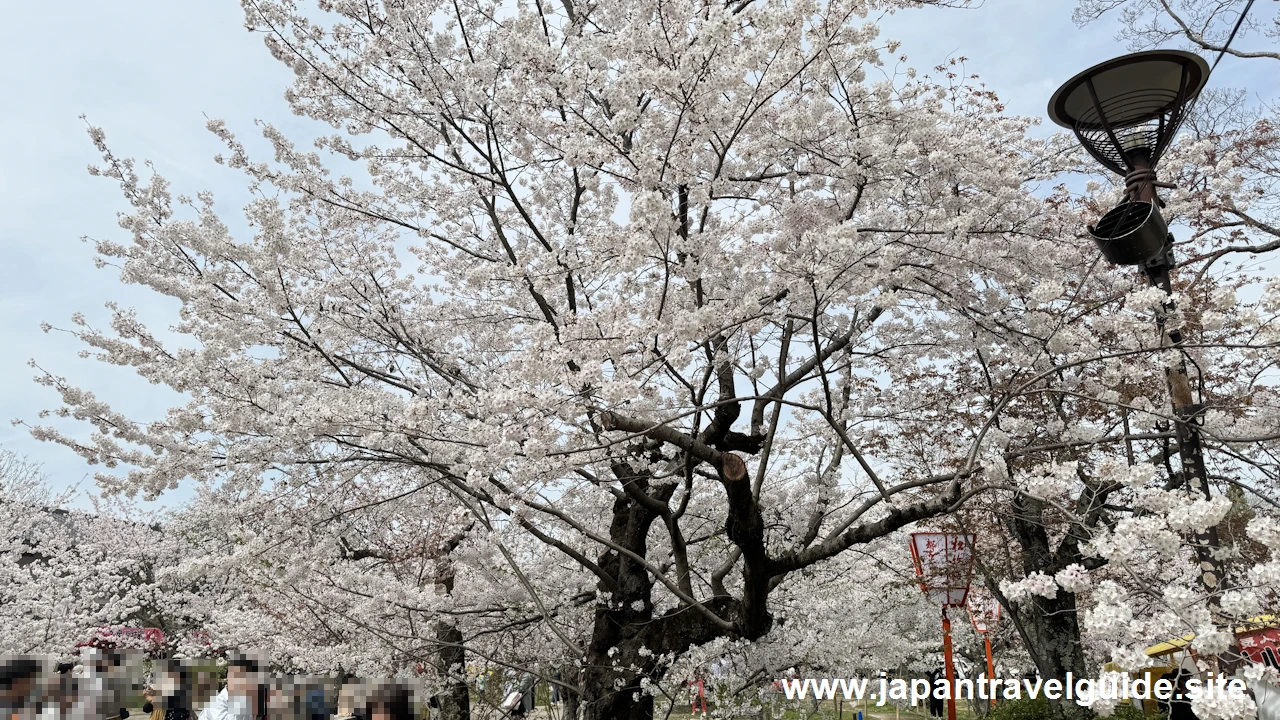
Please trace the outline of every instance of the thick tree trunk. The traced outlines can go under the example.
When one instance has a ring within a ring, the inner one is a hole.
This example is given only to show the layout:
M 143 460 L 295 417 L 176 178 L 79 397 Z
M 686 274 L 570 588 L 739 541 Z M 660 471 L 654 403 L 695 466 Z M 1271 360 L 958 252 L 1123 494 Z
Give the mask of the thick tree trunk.
M 1037 596 L 1021 603 L 1008 604 L 1016 628 L 1043 678 L 1066 681 L 1068 672 L 1075 678 L 1089 677 L 1084 659 L 1075 595 L 1060 588 L 1052 600 Z M 1007 518 L 1008 526 L 1021 545 L 1024 573 L 1040 572 L 1052 576 L 1070 564 L 1081 560 L 1076 539 L 1065 538 L 1056 551 L 1051 547 L 1044 519 L 1044 502 L 1020 495 L 1015 497 L 1012 514 Z M 1072 720 L 1083 720 L 1092 717 L 1092 712 L 1070 700 L 1050 700 L 1055 716 Z
M 652 720 L 654 713 L 653 697 L 642 692 L 640 684 L 640 675 L 633 672 L 617 672 L 606 667 L 589 669 L 584 679 L 585 700 L 583 704 L 582 720 Z
M 601 555 L 599 565 L 614 581 L 616 587 L 612 591 L 602 583 L 601 592 L 606 601 L 598 602 L 595 611 L 592 637 L 587 649 L 582 685 L 583 699 L 583 720 L 650 720 L 653 716 L 653 697 L 641 691 L 641 680 L 652 670 L 653 660 L 640 654 L 645 628 L 653 620 L 651 594 L 653 580 L 644 566 L 626 555 L 610 550 Z M 646 557 L 648 530 L 657 515 L 629 497 L 620 497 L 615 501 L 609 539 L 640 557 Z
M 442 720 L 471 720 L 469 689 L 466 679 L 466 659 L 463 633 L 447 616 L 442 616 L 438 621 L 436 632 L 437 647 L 435 661 L 436 671 L 445 682 L 445 689 L 435 697 L 437 707 L 436 712 Z M 444 552 L 436 559 L 435 568 L 437 589 L 447 595 L 451 595 L 455 585 L 455 573 L 450 554 L 465 535 L 461 533 L 445 543 Z
M 657 663 L 663 655 L 678 657 L 694 645 L 705 643 L 726 633 L 725 629 L 712 623 L 702 613 L 687 607 L 677 608 L 661 616 L 654 617 L 651 595 L 654 580 L 644 565 L 625 555 L 610 550 L 600 556 L 598 565 L 614 582 L 612 589 L 602 581 L 599 587 L 603 600 L 595 608 L 592 638 L 587 648 L 581 686 L 582 720 L 651 720 L 654 715 L 654 697 L 641 690 L 644 679 L 659 681 L 666 669 Z M 658 515 L 628 497 L 615 500 L 610 533 L 612 541 L 641 557 L 646 557 L 648 530 Z M 716 597 L 703 602 L 707 608 L 721 617 L 741 615 L 741 604 L 728 597 Z M 660 488 L 656 494 L 665 503 Z
M 1053 600 L 1035 596 L 1032 602 L 1022 603 L 1019 607 L 1019 630 L 1025 645 L 1032 650 L 1031 654 L 1043 679 L 1055 678 L 1065 682 L 1070 671 L 1072 679 L 1090 677 L 1083 656 L 1075 595 L 1061 590 Z M 1081 719 L 1093 717 L 1091 711 L 1070 700 L 1051 701 L 1056 717 Z
M 581 697 L 575 689 L 561 687 L 561 692 L 564 699 L 563 704 L 563 720 L 579 720 L 580 714 L 580 701 Z
M 470 720 L 471 716 L 470 707 L 469 688 L 465 680 L 465 652 L 463 648 L 463 636 L 460 630 L 452 623 L 441 622 L 437 629 L 436 636 L 439 643 L 436 659 L 436 670 L 446 681 L 445 690 L 435 696 L 437 707 L 433 716 L 445 720 Z

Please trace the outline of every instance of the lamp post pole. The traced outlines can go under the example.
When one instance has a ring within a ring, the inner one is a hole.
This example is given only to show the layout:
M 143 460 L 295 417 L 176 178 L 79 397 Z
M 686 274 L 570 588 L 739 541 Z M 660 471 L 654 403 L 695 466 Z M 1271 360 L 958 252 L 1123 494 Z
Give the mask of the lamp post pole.
M 1048 114 L 1056 124 L 1071 129 L 1086 150 L 1105 167 L 1125 177 L 1126 200 L 1088 229 L 1105 257 L 1116 265 L 1140 265 L 1152 286 L 1164 290 L 1166 298 L 1156 317 L 1161 336 L 1161 347 L 1177 353 L 1177 360 L 1165 368 L 1181 468 L 1179 484 L 1192 494 L 1208 499 L 1210 492 L 1200 429 L 1204 408 L 1193 389 L 1182 332 L 1169 321 L 1176 308 L 1172 295 L 1173 241 L 1160 211 L 1156 188 L 1172 186 L 1157 181 L 1155 167 L 1162 153 L 1172 142 L 1191 105 L 1205 85 L 1212 68 L 1197 54 L 1174 50 L 1154 50 L 1118 57 L 1089 68 L 1063 84 L 1050 99 Z M 1200 581 L 1214 625 L 1223 625 L 1219 594 L 1225 581 L 1216 527 L 1194 535 Z
M 1178 351 L 1178 361 L 1169 365 L 1166 369 L 1183 482 L 1189 491 L 1206 499 L 1211 497 L 1199 424 L 1204 405 L 1196 401 L 1183 347 L 1184 341 L 1180 328 L 1170 327 L 1169 318 L 1176 312 L 1171 274 L 1175 264 L 1172 247 L 1173 239 L 1171 234 L 1166 237 L 1164 249 L 1156 258 L 1143 266 L 1144 273 L 1152 286 L 1162 289 L 1167 297 L 1156 317 L 1157 325 L 1161 333 L 1161 346 Z M 1199 580 L 1207 595 L 1211 614 L 1216 625 L 1221 619 L 1219 595 L 1223 578 L 1222 561 L 1217 552 L 1220 546 L 1217 528 L 1211 527 L 1196 535 L 1195 551 L 1199 565 Z M 1156 175 L 1145 149 L 1127 154 L 1132 170 L 1126 177 L 1126 187 L 1130 200 L 1159 204 Z

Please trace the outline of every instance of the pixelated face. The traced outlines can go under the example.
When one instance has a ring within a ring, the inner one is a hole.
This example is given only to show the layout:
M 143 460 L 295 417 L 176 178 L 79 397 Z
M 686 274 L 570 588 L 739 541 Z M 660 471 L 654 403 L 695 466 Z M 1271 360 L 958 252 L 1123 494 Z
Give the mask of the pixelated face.
M 292 699 L 290 693 L 291 688 L 279 684 L 271 688 L 268 699 L 268 707 L 274 710 L 281 710 L 290 708 Z
M 240 667 L 233 666 L 228 668 L 227 679 L 227 690 L 230 695 L 248 696 L 252 694 L 254 690 L 251 674 L 247 669 Z
M 30 697 L 33 687 L 33 679 L 29 677 L 21 677 L 13 680 L 6 686 L 0 684 L 0 704 L 11 706 L 16 706 L 23 703 Z
M 159 693 L 166 697 L 170 697 L 176 694 L 179 689 L 179 677 L 177 673 L 171 672 L 166 672 L 161 675 L 159 679 L 158 686 Z
M 346 683 L 341 688 L 339 692 L 338 707 L 340 715 L 348 716 L 353 715 L 356 703 L 356 685 L 352 683 Z

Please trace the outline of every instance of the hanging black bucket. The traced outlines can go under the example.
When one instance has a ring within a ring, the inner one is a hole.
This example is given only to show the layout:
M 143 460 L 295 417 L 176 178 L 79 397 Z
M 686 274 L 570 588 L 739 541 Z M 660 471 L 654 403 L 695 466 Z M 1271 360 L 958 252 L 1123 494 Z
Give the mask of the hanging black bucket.
M 1140 265 L 1155 259 L 1162 252 L 1168 233 L 1167 225 L 1154 203 L 1143 201 L 1132 201 L 1123 203 L 1107 213 L 1097 224 L 1088 229 L 1105 258 L 1113 264 L 1122 265 Z

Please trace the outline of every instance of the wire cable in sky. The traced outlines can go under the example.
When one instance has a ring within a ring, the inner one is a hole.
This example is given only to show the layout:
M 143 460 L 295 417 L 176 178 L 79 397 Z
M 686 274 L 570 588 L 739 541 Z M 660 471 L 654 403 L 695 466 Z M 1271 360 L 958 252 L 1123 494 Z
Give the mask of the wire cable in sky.
M 1248 0 L 1236 23 L 1228 37 L 1226 42 L 1220 50 L 1218 55 L 1210 69 L 1210 76 L 1230 46 L 1253 4 L 1254 0 Z

